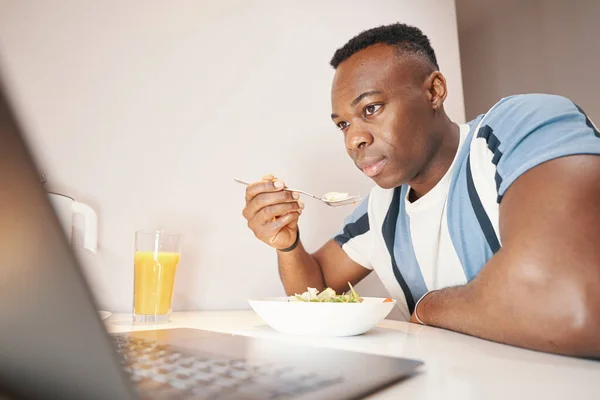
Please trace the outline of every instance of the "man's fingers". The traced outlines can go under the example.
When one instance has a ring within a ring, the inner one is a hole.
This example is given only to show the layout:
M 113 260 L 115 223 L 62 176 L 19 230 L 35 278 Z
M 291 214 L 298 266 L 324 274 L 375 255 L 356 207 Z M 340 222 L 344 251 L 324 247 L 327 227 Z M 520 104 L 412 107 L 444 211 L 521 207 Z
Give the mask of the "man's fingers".
M 256 219 L 264 224 L 272 222 L 274 218 L 280 219 L 287 214 L 291 212 L 296 211 L 294 213 L 300 212 L 304 208 L 304 204 L 300 201 L 295 201 L 293 202 L 276 204 L 262 208 L 256 215 Z
M 298 222 L 299 218 L 295 218 L 297 219 L 291 221 L 288 225 L 291 229 L 296 230 L 298 229 Z
M 286 183 L 270 174 L 263 176 L 261 181 L 255 182 L 246 187 L 246 205 L 241 213 L 248 222 L 248 226 L 258 239 L 272 246 L 283 247 L 288 247 L 295 238 L 299 217 L 304 207 L 304 203 L 300 199 L 299 193 L 283 190 Z
M 257 238 L 267 243 L 272 244 L 272 239 L 277 236 L 279 232 L 287 226 L 288 226 L 292 229 L 296 229 L 298 225 L 297 224 L 301 210 L 295 210 L 279 217 L 265 224 L 261 223 L 256 218 L 248 221 L 248 226 L 253 232 Z
M 287 203 L 298 202 L 300 197 L 298 193 L 294 193 L 287 191 L 280 191 L 274 192 L 261 193 L 255 196 L 252 201 L 247 203 L 244 211 L 244 215 L 247 219 L 252 218 L 262 209 L 266 207 L 278 204 L 283 204 Z
M 261 181 L 253 183 L 247 186 L 246 191 L 246 202 L 251 202 L 258 194 L 265 193 L 275 192 L 280 191 L 285 187 L 285 183 L 280 180 L 274 180 L 270 181 Z
M 300 214 L 297 212 L 291 212 L 276 219 L 275 221 L 268 224 L 268 230 L 272 234 L 269 236 L 274 236 L 283 228 L 288 225 L 292 223 L 297 223 Z

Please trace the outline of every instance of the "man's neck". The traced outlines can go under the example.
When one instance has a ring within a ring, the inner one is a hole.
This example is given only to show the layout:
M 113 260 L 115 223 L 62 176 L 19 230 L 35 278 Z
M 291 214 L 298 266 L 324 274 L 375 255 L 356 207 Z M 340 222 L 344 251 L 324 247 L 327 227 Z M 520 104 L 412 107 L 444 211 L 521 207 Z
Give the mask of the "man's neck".
M 442 129 L 440 146 L 436 149 L 430 161 L 425 166 L 422 172 L 409 182 L 410 191 L 408 195 L 408 201 L 414 202 L 426 194 L 436 186 L 450 168 L 458 150 L 460 135 L 460 130 L 459 126 L 448 119 L 447 118 Z

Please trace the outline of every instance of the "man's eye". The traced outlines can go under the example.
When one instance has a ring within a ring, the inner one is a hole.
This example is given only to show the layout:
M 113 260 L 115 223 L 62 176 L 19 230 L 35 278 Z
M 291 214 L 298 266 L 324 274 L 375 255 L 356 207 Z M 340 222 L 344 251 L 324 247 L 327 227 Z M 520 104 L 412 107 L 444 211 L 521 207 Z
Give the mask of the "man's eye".
M 364 108 L 364 112 L 365 116 L 371 115 L 378 111 L 381 107 L 381 105 L 379 104 L 371 104 L 373 105 L 369 105 Z
M 345 121 L 342 121 L 338 123 L 337 126 L 340 130 L 342 130 L 349 126 L 349 123 Z

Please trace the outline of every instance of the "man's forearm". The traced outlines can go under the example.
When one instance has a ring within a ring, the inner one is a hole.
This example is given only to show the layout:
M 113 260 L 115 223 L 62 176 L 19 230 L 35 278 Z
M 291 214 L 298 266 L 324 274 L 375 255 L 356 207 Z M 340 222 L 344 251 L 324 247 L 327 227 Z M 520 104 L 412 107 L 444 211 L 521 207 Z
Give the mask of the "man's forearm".
M 465 286 L 451 287 L 430 292 L 420 301 L 415 312 L 424 324 L 447 329 L 475 336 L 482 337 L 486 336 L 487 332 L 479 327 L 477 320 L 479 311 L 470 309 L 470 305 L 473 299 L 469 286 Z
M 315 258 L 305 250 L 301 241 L 296 248 L 289 252 L 285 252 L 277 251 L 278 258 L 279 274 L 287 296 L 296 293 L 302 293 L 306 291 L 308 286 L 318 289 L 319 291 L 323 290 L 326 286 L 321 268 Z
M 429 293 L 419 304 L 417 312 L 419 317 L 425 324 L 447 329 L 498 342 L 541 351 L 575 356 L 600 357 L 600 340 L 593 337 L 593 329 L 574 326 L 572 318 L 564 317 L 565 308 L 560 309 L 550 302 L 542 310 L 538 304 L 511 302 L 507 297 L 511 295 L 509 289 L 504 290 L 508 296 L 485 292 L 486 288 L 476 287 L 469 284 L 463 286 L 447 288 Z

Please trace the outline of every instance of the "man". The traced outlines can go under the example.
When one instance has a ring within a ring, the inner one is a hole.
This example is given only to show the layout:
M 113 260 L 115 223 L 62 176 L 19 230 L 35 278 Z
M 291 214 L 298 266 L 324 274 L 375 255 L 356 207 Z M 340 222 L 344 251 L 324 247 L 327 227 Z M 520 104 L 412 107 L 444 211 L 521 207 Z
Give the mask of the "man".
M 258 239 L 277 249 L 280 276 L 287 294 L 305 291 L 307 287 L 344 291 L 375 270 L 408 320 L 522 347 L 574 356 L 600 357 L 600 142 L 600 133 L 580 108 L 565 97 L 538 94 L 513 96 L 501 100 L 485 114 L 466 124 L 456 125 L 443 111 L 448 88 L 427 37 L 416 28 L 400 23 L 364 31 L 338 50 L 330 63 L 336 70 L 332 86 L 332 120 L 344 135 L 347 152 L 359 168 L 376 183 L 370 194 L 348 218 L 342 231 L 313 254 L 307 253 L 299 239 L 298 220 L 304 206 L 298 195 L 281 190 L 285 183 L 269 175 L 248 187 L 243 215 Z

